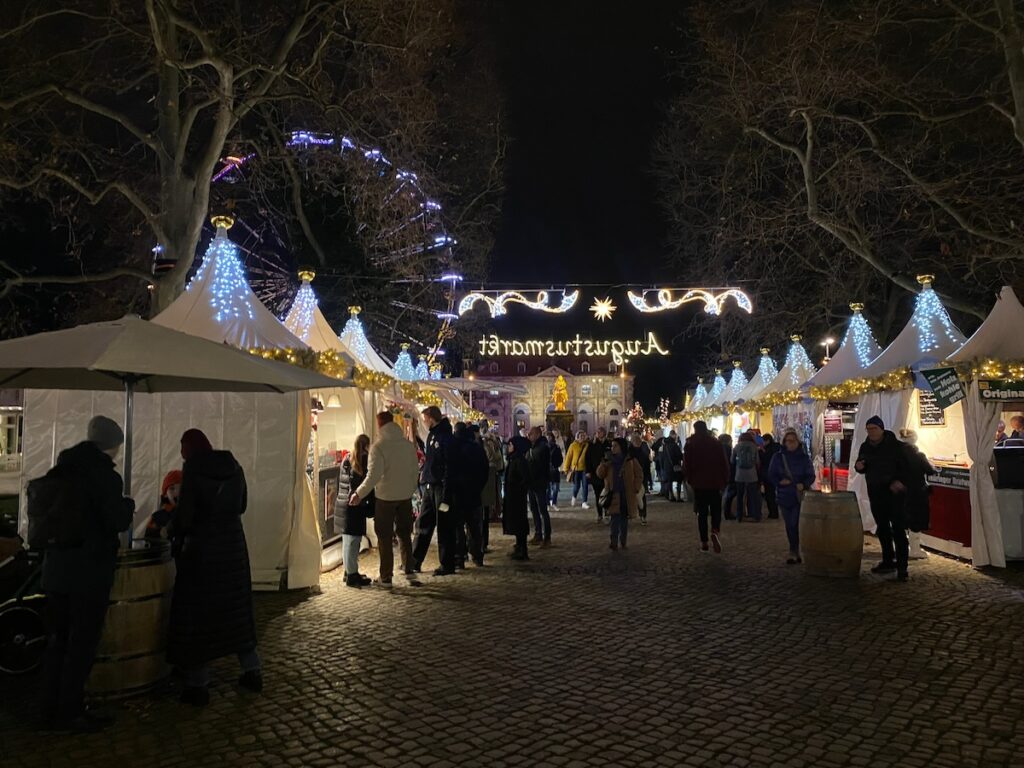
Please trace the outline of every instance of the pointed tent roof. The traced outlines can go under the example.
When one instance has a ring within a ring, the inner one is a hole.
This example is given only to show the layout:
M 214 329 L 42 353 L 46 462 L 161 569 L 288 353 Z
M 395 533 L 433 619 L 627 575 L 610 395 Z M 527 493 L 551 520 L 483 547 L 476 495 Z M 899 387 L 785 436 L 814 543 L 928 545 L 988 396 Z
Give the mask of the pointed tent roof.
M 286 328 L 301 341 L 318 352 L 333 351 L 351 357 L 319 309 L 317 297 L 310 284 L 316 275 L 311 271 L 302 271 L 298 273 L 302 282 L 294 300 L 283 322 Z
M 805 382 L 802 388 L 834 386 L 864 375 L 864 371 L 882 352 L 867 322 L 862 314 L 863 304 L 856 303 L 849 305 L 853 312 L 843 341 L 840 348 L 827 364 Z
M 733 362 L 733 370 L 728 384 L 715 404 L 719 406 L 724 406 L 735 402 L 737 397 L 749 383 L 748 379 L 742 369 L 742 365 L 740 361 Z
M 256 348 L 304 349 L 308 346 L 294 336 L 260 301 L 250 288 L 236 246 L 227 236 L 227 229 L 232 223 L 228 217 L 215 217 L 216 235 L 207 250 L 200 267 L 182 294 L 151 321 L 156 324 L 196 336 L 244 349 Z
M 705 404 L 704 408 L 722 406 L 722 399 L 728 387 L 720 369 L 717 369 L 715 377 L 711 389 L 709 390 L 707 402 Z
M 340 341 L 357 362 L 368 369 L 395 377 L 394 370 L 368 342 L 362 322 L 358 316 L 362 309 L 357 306 L 349 307 L 350 316 L 340 335 Z
M 994 307 L 976 332 L 955 352 L 947 358 L 953 362 L 963 362 L 993 358 L 1009 361 L 1024 360 L 1024 332 L 1024 308 L 1013 290 L 1010 286 L 1004 286 L 1001 290 Z
M 917 278 L 923 287 L 916 300 L 914 312 L 907 324 L 893 342 L 859 375 L 866 378 L 878 377 L 897 369 L 908 367 L 915 371 L 933 366 L 944 361 L 964 344 L 966 337 L 953 325 L 945 308 L 938 296 L 931 287 L 932 277 L 925 275 Z
M 758 397 L 763 397 L 769 394 L 785 392 L 799 389 L 801 385 L 818 372 L 801 343 L 801 338 L 798 334 L 791 337 L 791 342 L 784 365 L 772 382 L 759 392 Z
M 757 398 L 778 376 L 778 370 L 774 361 L 770 355 L 770 350 L 766 347 L 761 349 L 761 358 L 757 370 L 746 386 L 742 389 L 733 402 L 737 404 Z
M 702 379 L 698 379 L 698 384 L 686 412 L 693 413 L 702 409 L 705 405 L 708 395 L 708 390 L 704 384 Z

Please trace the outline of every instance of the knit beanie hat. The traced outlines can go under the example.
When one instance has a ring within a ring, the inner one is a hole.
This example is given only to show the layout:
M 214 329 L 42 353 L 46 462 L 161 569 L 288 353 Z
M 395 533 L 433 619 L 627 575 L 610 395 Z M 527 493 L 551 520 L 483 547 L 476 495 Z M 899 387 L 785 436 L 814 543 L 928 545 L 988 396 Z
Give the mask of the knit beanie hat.
M 168 490 L 172 485 L 176 485 L 182 482 L 183 475 L 181 470 L 172 470 L 165 475 L 161 485 L 161 496 L 166 496 Z
M 89 421 L 87 429 L 87 441 L 94 443 L 103 452 L 121 446 L 124 442 L 124 435 L 120 426 L 110 418 L 98 414 Z
M 868 426 L 873 425 L 877 426 L 882 429 L 884 429 L 884 422 L 879 416 L 875 415 L 868 419 L 866 423 Z

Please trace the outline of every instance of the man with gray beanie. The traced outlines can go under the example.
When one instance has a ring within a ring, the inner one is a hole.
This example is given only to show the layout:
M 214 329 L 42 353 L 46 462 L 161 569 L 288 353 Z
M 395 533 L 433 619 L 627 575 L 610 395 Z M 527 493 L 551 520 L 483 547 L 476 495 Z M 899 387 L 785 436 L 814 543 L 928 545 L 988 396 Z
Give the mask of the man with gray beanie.
M 92 667 L 104 622 L 114 574 L 119 543 L 117 536 L 131 525 L 135 505 L 131 499 L 123 497 L 123 482 L 114 462 L 124 441 L 123 431 L 114 421 L 104 416 L 95 416 L 88 424 L 86 440 L 61 452 L 56 465 L 46 477 L 57 477 L 80 502 L 81 528 L 80 545 L 45 549 L 41 585 L 47 596 L 49 628 L 41 713 L 44 727 L 68 732 L 96 732 L 111 721 L 87 710 L 84 700 L 84 689 Z

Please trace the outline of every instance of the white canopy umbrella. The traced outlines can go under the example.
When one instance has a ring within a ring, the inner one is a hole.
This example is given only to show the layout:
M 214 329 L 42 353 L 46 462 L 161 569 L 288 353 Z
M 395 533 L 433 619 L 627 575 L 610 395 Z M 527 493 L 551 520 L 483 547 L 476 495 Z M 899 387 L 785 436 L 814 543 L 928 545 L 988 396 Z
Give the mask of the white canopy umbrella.
M 256 392 L 279 393 L 330 387 L 351 386 L 351 382 L 336 379 L 290 365 L 269 360 L 217 343 L 166 328 L 132 315 L 119 320 L 89 324 L 65 330 L 38 334 L 0 342 L 0 387 L 28 389 L 66 389 L 100 391 L 121 390 L 125 391 L 125 494 L 131 493 L 132 431 L 133 401 L 134 392 Z

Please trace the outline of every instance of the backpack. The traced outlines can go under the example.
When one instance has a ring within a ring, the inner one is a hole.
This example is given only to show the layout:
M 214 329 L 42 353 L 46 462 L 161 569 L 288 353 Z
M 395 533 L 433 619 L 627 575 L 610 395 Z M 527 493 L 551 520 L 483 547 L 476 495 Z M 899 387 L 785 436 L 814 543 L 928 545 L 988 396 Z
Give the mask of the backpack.
M 90 512 L 87 497 L 83 495 L 81 479 L 66 467 L 56 466 L 44 476 L 30 481 L 27 486 L 28 548 L 33 549 L 69 549 L 81 547 L 86 539 L 86 522 Z
M 737 450 L 736 453 L 737 467 L 740 469 L 752 469 L 756 466 L 755 455 L 755 451 L 748 448 L 743 449 L 745 450 Z

